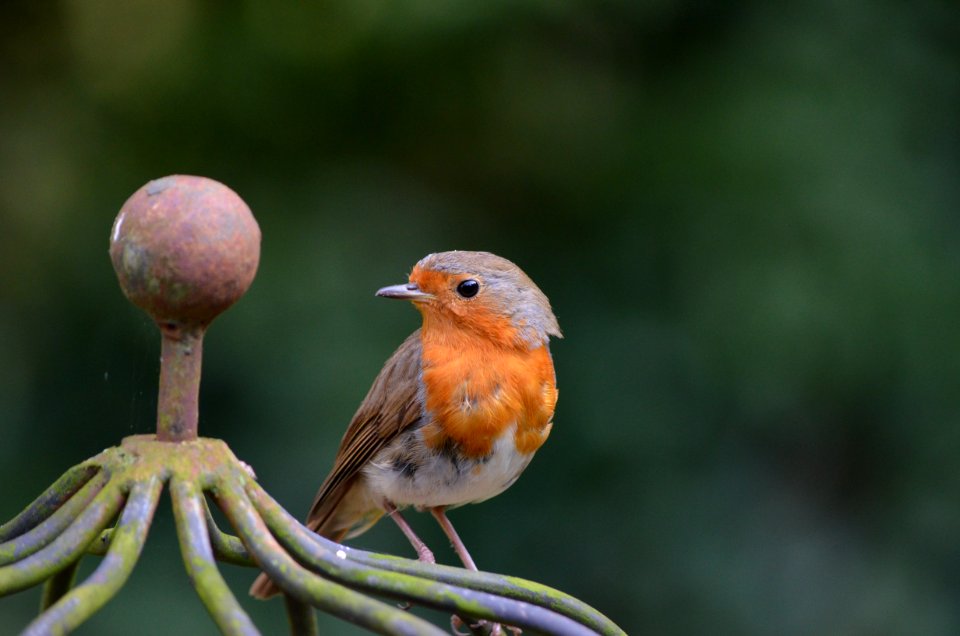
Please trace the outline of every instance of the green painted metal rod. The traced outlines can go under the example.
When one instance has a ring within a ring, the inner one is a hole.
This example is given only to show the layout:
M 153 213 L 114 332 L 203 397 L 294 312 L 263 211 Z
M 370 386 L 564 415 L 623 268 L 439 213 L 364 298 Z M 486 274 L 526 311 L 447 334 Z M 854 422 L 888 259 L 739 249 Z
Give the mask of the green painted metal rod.
M 106 528 L 87 548 L 87 554 L 91 555 L 102 556 L 106 554 L 109 548 L 114 529 L 112 528 Z
M 247 567 L 256 567 L 256 563 L 250 556 L 242 542 L 239 538 L 222 532 L 217 525 L 204 497 L 203 501 L 205 519 L 214 554 L 218 560 Z M 315 610 L 311 605 L 305 604 L 287 594 L 283 594 L 292 636 L 319 636 L 319 629 Z
M 71 590 L 73 586 L 75 579 L 82 557 L 81 557 L 51 576 L 44 584 L 40 607 L 41 612 L 45 611 L 52 606 Z
M 214 557 L 207 529 L 202 496 L 195 482 L 174 478 L 169 485 L 180 546 L 187 573 L 199 597 L 222 633 L 228 636 L 259 636 L 259 632 L 230 590 L 219 571 Z
M 235 536 L 224 533 L 220 530 L 215 521 L 205 499 L 204 500 L 204 510 L 206 522 L 214 553 L 218 560 L 237 565 L 249 567 L 256 567 L 256 563 L 252 558 L 241 540 Z
M 61 535 L 45 548 L 15 563 L 0 568 L 0 596 L 25 589 L 41 582 L 82 556 L 90 542 L 94 540 L 105 526 L 113 519 L 124 503 L 125 497 L 120 485 L 111 482 L 101 491 L 93 501 Z
M 310 605 L 304 603 L 286 593 L 283 595 L 290 629 L 292 636 L 319 636 L 319 628 L 315 609 Z
M 416 560 L 359 550 L 344 546 L 347 558 L 356 562 L 390 571 L 412 575 L 475 590 L 488 592 L 545 607 L 574 620 L 605 636 L 626 636 L 625 632 L 611 620 L 590 605 L 561 591 L 539 583 L 516 577 L 484 572 L 471 571 L 461 568 L 437 564 L 425 564 Z M 321 539 L 315 535 L 314 540 Z
M 0 566 L 18 561 L 38 551 L 47 545 L 63 532 L 102 489 L 108 480 L 107 474 L 100 472 L 86 483 L 55 512 L 33 528 L 0 545 Z
M 342 552 L 348 561 L 387 571 L 426 579 L 530 603 L 547 608 L 574 620 L 596 632 L 612 636 L 625 636 L 624 631 L 598 611 L 581 601 L 564 593 L 544 585 L 518 578 L 434 564 L 425 564 L 419 561 L 371 553 L 347 547 L 310 532 L 298 532 L 299 539 L 314 543 L 328 555 Z M 276 527 L 300 527 L 293 517 L 256 483 L 251 482 L 247 489 L 252 501 L 269 524 L 272 520 Z M 497 616 L 496 620 L 510 621 L 502 616 Z
M 256 483 L 248 482 L 247 491 L 254 505 L 282 544 L 303 563 L 327 577 L 357 588 L 468 616 L 472 619 L 482 619 L 534 630 L 541 633 L 590 636 L 596 632 L 569 618 L 533 604 L 506 598 L 497 594 L 472 590 L 396 572 L 390 572 L 348 560 L 343 549 L 332 549 L 314 540 L 315 535 L 302 526 L 278 504 Z
M 133 485 L 117 526 L 109 551 L 94 572 L 81 584 L 68 593 L 39 616 L 25 629 L 21 636 L 43 636 L 67 634 L 81 624 L 113 598 L 128 578 L 140 556 L 162 488 L 162 481 L 155 476 Z
M 67 471 L 14 518 L 0 526 L 0 542 L 5 542 L 26 532 L 45 520 L 89 481 L 97 471 L 99 467 L 89 464 L 82 464 L 73 467 Z
M 446 636 L 446 632 L 426 621 L 394 607 L 322 578 L 304 568 L 286 553 L 272 536 L 263 520 L 259 517 L 237 479 L 227 477 L 212 489 L 218 503 L 261 568 L 265 571 L 288 593 L 298 600 L 378 633 L 415 636 L 425 635 Z
M 250 555 L 240 539 L 235 536 L 222 532 L 216 524 L 204 498 L 204 511 L 208 533 L 215 558 L 219 561 L 245 567 L 256 567 L 256 563 Z M 112 529 L 107 529 L 88 547 L 87 554 L 103 556 L 108 550 L 113 531 Z

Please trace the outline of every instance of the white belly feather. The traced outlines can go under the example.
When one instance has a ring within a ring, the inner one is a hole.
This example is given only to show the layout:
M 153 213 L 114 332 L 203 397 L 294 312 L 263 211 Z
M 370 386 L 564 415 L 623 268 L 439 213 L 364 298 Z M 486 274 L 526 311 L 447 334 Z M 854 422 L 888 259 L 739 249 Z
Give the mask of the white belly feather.
M 501 493 L 517 479 L 533 457 L 533 453 L 523 454 L 517 451 L 514 441 L 515 425 L 507 428 L 495 441 L 491 453 L 480 459 L 463 459 L 451 453 L 433 451 L 425 447 L 420 429 L 404 433 L 379 452 L 363 471 L 371 497 L 388 500 L 398 506 L 412 505 L 417 507 L 454 506 L 482 501 Z

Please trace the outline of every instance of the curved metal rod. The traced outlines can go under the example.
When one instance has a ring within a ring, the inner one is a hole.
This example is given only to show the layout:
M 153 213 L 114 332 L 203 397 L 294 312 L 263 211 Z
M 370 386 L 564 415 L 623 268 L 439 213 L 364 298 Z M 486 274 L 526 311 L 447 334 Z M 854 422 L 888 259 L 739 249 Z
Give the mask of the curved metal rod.
M 179 541 L 185 566 L 190 579 L 199 597 L 222 633 L 229 636 L 259 636 L 259 632 L 232 593 L 220 573 L 214 558 L 203 512 L 205 506 L 196 483 L 175 478 L 170 482 L 170 490 Z
M 85 483 L 80 490 L 51 515 L 30 530 L 0 545 L 0 566 L 18 561 L 40 550 L 61 534 L 100 491 L 109 479 L 105 472 L 101 472 Z
M 55 573 L 49 578 L 45 582 L 41 599 L 40 610 L 43 612 L 54 604 L 67 593 L 72 588 L 82 557 L 74 561 L 65 568 Z
M 112 599 L 129 577 L 141 553 L 160 494 L 163 483 L 159 477 L 153 475 L 146 480 L 134 483 L 116 528 L 110 549 L 94 572 L 81 584 L 67 594 L 39 616 L 22 632 L 21 636 L 42 636 L 50 634 L 64 634 L 73 630 Z
M 203 498 L 204 512 L 208 531 L 215 556 L 219 560 L 237 565 L 249 567 L 256 567 L 256 563 L 252 558 L 241 540 L 235 536 L 222 532 L 217 525 L 207 503 L 206 498 Z
M 113 528 L 107 528 L 101 532 L 99 536 L 87 547 L 86 553 L 90 555 L 102 556 L 106 554 L 110 546 L 114 530 Z
M 122 506 L 126 497 L 119 483 L 112 481 L 105 486 L 91 503 L 61 535 L 46 547 L 20 561 L 0 568 L 0 596 L 22 590 L 37 584 L 67 566 L 83 554 L 88 545 L 115 516 Z
M 257 567 L 256 563 L 249 554 L 239 537 L 222 532 L 217 525 L 211 513 L 205 497 L 202 499 L 208 532 L 214 556 L 218 560 L 223 562 L 246 567 Z M 87 554 L 103 556 L 109 548 L 113 532 L 113 528 L 107 528 L 87 547 Z
M 284 593 L 283 595 L 287 612 L 289 626 L 293 636 L 318 636 L 320 635 L 316 612 L 313 607 L 298 600 L 288 594 Z
M 420 604 L 476 618 L 500 622 L 544 633 L 588 636 L 597 633 L 572 619 L 539 606 L 492 593 L 468 589 L 396 572 L 389 572 L 348 560 L 344 550 L 332 551 L 314 540 L 313 535 L 280 506 L 258 484 L 250 483 L 247 488 L 251 500 L 279 541 L 307 566 L 331 578 L 354 587 L 404 600 L 412 600 Z
M 67 471 L 14 518 L 0 526 L 0 543 L 5 542 L 24 533 L 43 521 L 57 510 L 63 503 L 77 492 L 99 469 L 98 465 L 88 464 L 82 464 L 73 467 Z
M 483 591 L 545 607 L 579 622 L 602 634 L 626 636 L 622 629 L 597 610 L 580 600 L 556 589 L 525 579 L 435 564 L 428 564 L 415 560 L 363 551 L 338 544 L 312 532 L 305 535 L 326 550 L 335 552 L 341 550 L 345 553 L 348 560 L 389 571 L 428 579 L 478 591 Z M 274 507 L 283 515 L 285 524 L 296 520 L 284 509 L 256 482 L 251 482 L 251 497 L 257 506 L 266 505 Z
M 539 583 L 521 578 L 436 564 L 426 564 L 415 560 L 370 552 L 342 546 L 348 560 L 385 570 L 434 580 L 478 591 L 484 591 L 547 608 L 568 617 L 597 632 L 609 636 L 627 636 L 622 629 L 602 613 L 586 603 L 566 593 Z M 323 538 L 311 533 L 315 541 Z
M 245 492 L 236 479 L 227 476 L 214 485 L 212 491 L 218 503 L 259 565 L 288 593 L 298 600 L 371 630 L 382 634 L 445 635 L 444 631 L 424 620 L 387 604 L 370 598 L 360 593 L 324 579 L 306 570 L 285 552 L 273 537 L 262 519 L 258 516 Z

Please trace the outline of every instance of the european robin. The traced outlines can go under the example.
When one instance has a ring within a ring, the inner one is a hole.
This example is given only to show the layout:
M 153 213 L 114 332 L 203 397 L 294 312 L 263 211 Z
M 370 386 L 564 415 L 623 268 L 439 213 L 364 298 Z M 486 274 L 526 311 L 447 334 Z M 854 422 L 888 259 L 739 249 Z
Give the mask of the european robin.
M 376 296 L 410 300 L 422 315 L 422 327 L 411 334 L 386 362 L 344 433 L 332 470 L 321 485 L 305 523 L 312 530 L 337 542 L 362 534 L 386 514 L 395 520 L 423 560 L 433 562 L 433 555 L 402 518 L 398 510 L 408 506 L 432 511 L 466 568 L 477 568 L 446 515 L 446 509 L 489 499 L 512 485 L 550 434 L 558 394 L 549 346 L 549 336 L 563 337 L 546 296 L 520 268 L 506 259 L 487 252 L 454 251 L 430 254 L 415 264 L 407 283 L 381 288 Z M 262 573 L 251 588 L 253 596 L 266 599 L 280 590 Z

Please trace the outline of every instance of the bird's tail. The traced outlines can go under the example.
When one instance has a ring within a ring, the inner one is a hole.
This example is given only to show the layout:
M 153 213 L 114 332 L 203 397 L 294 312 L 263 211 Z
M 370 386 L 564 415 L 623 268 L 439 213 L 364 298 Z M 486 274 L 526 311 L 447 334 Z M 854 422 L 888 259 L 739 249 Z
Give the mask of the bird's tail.
M 280 589 L 265 573 L 261 573 L 256 579 L 250 589 L 250 595 L 258 599 L 265 600 L 270 598 L 279 593 Z
M 370 499 L 364 487 L 347 489 L 345 497 L 326 497 L 316 502 L 306 524 L 307 528 L 321 536 L 337 542 L 362 534 L 379 520 L 384 515 L 384 510 Z M 260 573 L 248 592 L 257 599 L 266 600 L 281 592 L 279 586 L 264 573 Z
M 281 589 L 273 580 L 268 577 L 266 573 L 261 572 L 252 585 L 249 592 L 252 597 L 262 600 L 266 600 L 280 593 Z M 347 533 L 345 530 L 331 532 L 331 528 L 322 528 L 321 525 L 330 525 L 309 521 L 307 527 L 311 530 L 322 536 L 338 542 L 342 540 Z

